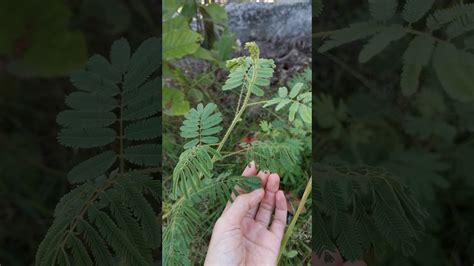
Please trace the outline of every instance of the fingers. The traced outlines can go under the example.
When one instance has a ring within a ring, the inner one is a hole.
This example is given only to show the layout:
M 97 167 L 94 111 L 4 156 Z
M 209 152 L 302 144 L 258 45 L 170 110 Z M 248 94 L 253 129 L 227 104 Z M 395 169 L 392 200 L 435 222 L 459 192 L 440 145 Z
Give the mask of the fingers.
M 254 161 L 251 161 L 243 171 L 242 176 L 255 176 L 257 173 L 256 165 Z
M 264 195 L 264 191 L 262 188 L 255 190 L 250 193 L 244 194 L 239 195 L 230 206 L 223 214 L 221 218 L 222 218 L 231 223 L 240 224 L 242 220 L 247 214 L 249 210 L 256 206 L 261 202 Z
M 259 207 L 256 215 L 255 220 L 267 228 L 270 222 L 275 206 L 275 196 L 278 191 L 280 179 L 277 174 L 270 174 L 268 178 L 267 183 L 265 187 L 265 194 L 263 199 Z
M 262 189 L 263 187 L 264 189 L 267 182 L 268 178 L 270 174 L 268 171 L 261 171 L 256 175 L 260 177 L 262 185 Z M 249 210 L 247 217 L 254 219 L 256 214 L 258 210 L 258 205 Z
M 255 176 L 257 173 L 256 165 L 254 161 L 249 162 L 242 173 L 242 176 Z M 234 190 L 235 189 L 239 194 L 242 194 L 244 192 L 239 186 L 235 186 Z M 235 193 L 233 192 L 232 191 L 231 198 L 233 201 L 236 197 Z
M 282 239 L 287 219 L 287 204 L 286 199 L 284 194 L 281 190 L 276 193 L 275 199 L 276 203 L 275 212 L 271 227 L 270 226 L 270 231 L 274 233 L 280 240 Z

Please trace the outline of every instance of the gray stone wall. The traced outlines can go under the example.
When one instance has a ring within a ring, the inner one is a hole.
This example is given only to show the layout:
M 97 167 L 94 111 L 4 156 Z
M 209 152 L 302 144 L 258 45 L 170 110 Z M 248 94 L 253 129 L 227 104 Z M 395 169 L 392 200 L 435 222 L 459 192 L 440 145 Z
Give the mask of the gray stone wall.
M 232 31 L 236 33 L 240 42 L 257 41 L 271 42 L 279 45 L 283 48 L 292 48 L 296 47 L 305 50 L 311 47 L 311 25 L 312 21 L 311 14 L 311 3 L 307 2 L 297 2 L 299 3 L 287 4 L 253 3 L 246 3 L 242 4 L 230 3 L 225 6 L 227 12 L 229 17 L 229 25 Z

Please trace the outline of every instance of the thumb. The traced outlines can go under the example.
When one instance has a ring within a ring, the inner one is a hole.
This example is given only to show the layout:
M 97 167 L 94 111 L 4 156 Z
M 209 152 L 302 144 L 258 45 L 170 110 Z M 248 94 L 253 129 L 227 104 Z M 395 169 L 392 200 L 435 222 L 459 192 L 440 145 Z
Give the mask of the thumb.
M 262 201 L 264 194 L 264 189 L 260 188 L 249 193 L 245 194 L 240 194 L 233 202 L 227 211 L 223 214 L 223 218 L 224 218 L 231 222 L 240 223 L 246 215 L 250 209 L 257 206 Z

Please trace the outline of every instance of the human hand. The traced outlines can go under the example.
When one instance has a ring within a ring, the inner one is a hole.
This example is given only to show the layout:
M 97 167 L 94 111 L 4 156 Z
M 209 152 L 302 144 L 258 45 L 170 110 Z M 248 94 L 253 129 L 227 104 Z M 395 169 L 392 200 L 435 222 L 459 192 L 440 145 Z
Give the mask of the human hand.
M 213 232 L 205 262 L 205 265 L 248 265 L 255 266 L 276 265 L 281 242 L 283 235 L 287 217 L 287 204 L 284 194 L 279 188 L 280 177 L 276 174 L 267 172 L 257 172 L 255 163 L 251 162 L 242 173 L 242 176 L 259 176 L 263 187 L 246 194 L 242 192 L 232 203 L 228 202 L 223 213 L 214 226 Z M 273 220 L 270 227 L 273 211 L 274 213 Z

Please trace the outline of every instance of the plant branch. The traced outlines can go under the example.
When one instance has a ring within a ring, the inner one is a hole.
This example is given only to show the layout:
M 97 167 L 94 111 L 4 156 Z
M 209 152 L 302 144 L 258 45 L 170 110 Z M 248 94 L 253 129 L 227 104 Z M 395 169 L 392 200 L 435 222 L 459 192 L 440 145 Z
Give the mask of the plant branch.
M 241 119 L 241 117 L 248 105 L 248 102 L 252 93 L 252 88 L 254 83 L 256 79 L 258 67 L 258 59 L 253 59 L 253 66 L 252 79 L 250 80 L 248 85 L 246 85 L 247 91 L 243 102 L 241 107 L 237 112 L 234 117 L 234 118 L 231 123 L 231 124 L 227 130 L 217 149 L 217 152 L 220 152 L 229 137 L 235 126 Z M 215 157 L 212 159 L 215 160 Z
M 124 161 L 123 157 L 124 157 L 123 151 L 124 147 L 123 140 L 123 92 L 121 92 L 120 97 L 120 110 L 119 129 L 119 168 L 120 174 L 123 174 L 124 172 Z
M 250 103 L 246 106 L 251 106 L 255 105 L 264 104 L 268 102 L 269 101 L 263 100 L 265 101 L 259 101 Z
M 280 249 L 277 262 L 278 261 L 279 262 L 281 258 L 282 254 L 285 249 L 287 243 L 295 227 L 297 221 L 306 202 L 311 192 L 312 188 L 312 176 L 308 181 L 304 192 L 301 200 L 293 218 L 284 235 L 283 238 Z
M 231 152 L 223 156 L 222 158 L 226 158 L 231 156 L 243 153 L 249 150 L 247 149 L 241 149 L 243 150 L 234 151 L 236 152 Z

